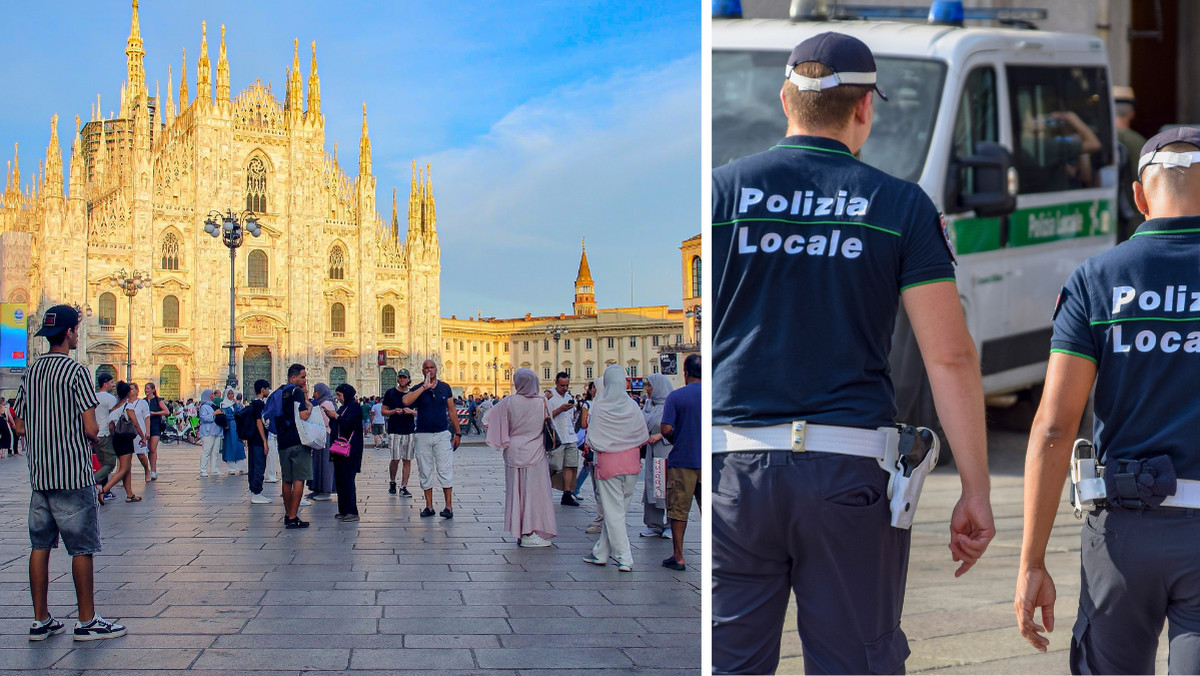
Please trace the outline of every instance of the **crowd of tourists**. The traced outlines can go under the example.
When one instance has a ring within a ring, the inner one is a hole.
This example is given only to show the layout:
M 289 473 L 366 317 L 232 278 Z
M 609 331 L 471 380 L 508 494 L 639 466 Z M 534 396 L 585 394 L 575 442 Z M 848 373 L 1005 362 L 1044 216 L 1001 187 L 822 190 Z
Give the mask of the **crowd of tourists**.
M 431 359 L 424 362 L 418 384 L 404 368 L 397 373 L 397 385 L 378 397 L 360 399 L 351 384 L 309 386 L 304 365 L 290 365 L 286 382 L 275 388 L 266 380 L 255 381 L 249 402 L 232 389 L 203 391 L 199 400 L 166 402 L 158 396 L 156 385 L 120 381 L 101 371 L 93 384 L 87 369 L 68 356 L 78 343 L 78 312 L 66 305 L 47 310 L 38 333 L 50 342 L 50 350 L 29 365 L 15 401 L 0 403 L 0 449 L 14 448 L 21 438 L 27 451 L 32 492 L 29 520 L 31 545 L 30 580 L 35 616 L 29 640 L 42 640 L 67 628 L 50 614 L 47 603 L 49 553 L 61 539 L 71 557 L 79 607 L 73 638 L 82 641 L 123 636 L 127 629 L 96 614 L 92 597 L 92 555 L 100 549 L 98 507 L 117 497 L 112 491 L 120 485 L 126 502 L 136 502 L 133 458 L 139 459 L 146 484 L 158 480 L 158 443 L 182 424 L 197 435 L 201 446 L 199 472 L 202 479 L 245 474 L 253 505 L 274 502 L 263 493 L 264 483 L 281 483 L 285 529 L 307 528 L 298 510 L 313 500 L 337 500 L 336 520 L 359 521 L 356 477 L 362 470 L 365 437 L 390 451 L 388 494 L 404 498 L 416 497 L 408 488 L 414 459 L 424 505 L 419 517 L 453 519 L 454 456 L 466 427 L 485 433 L 487 444 L 503 453 L 506 477 L 505 524 L 522 547 L 549 547 L 557 532 L 552 491 L 559 490 L 563 508 L 578 507 L 581 490 L 590 475 L 598 515 L 586 532 L 600 536 L 584 560 L 599 567 L 614 561 L 621 572 L 634 569 L 626 517 L 639 477 L 647 484 L 641 496 L 645 537 L 674 538 L 674 553 L 661 565 L 684 571 L 682 541 L 692 501 L 699 502 L 700 416 L 700 362 L 698 354 L 685 359 L 686 386 L 673 392 L 669 379 L 656 374 L 647 379 L 645 398 L 627 394 L 624 369 L 612 365 L 579 396 L 569 393 L 570 375 L 558 373 L 553 390 L 539 394 L 537 376 L 527 368 L 516 371 L 510 396 L 457 399 Z M 435 489 L 442 488 L 442 510 L 435 510 Z M 459 407 L 468 409 L 460 422 Z

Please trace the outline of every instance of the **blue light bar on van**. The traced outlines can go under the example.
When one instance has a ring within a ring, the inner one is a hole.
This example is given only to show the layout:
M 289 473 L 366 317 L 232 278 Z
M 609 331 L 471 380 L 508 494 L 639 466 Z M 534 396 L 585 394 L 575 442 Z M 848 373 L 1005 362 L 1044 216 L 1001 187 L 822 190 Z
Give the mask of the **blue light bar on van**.
M 742 18 L 742 13 L 741 0 L 712 0 L 712 18 L 716 19 L 721 18 Z
M 928 6 L 919 6 L 837 5 L 833 15 L 839 19 L 929 19 L 932 24 L 938 6 L 957 4 L 961 17 L 956 25 L 962 25 L 962 20 L 985 21 L 994 21 L 1026 27 L 1032 27 L 1031 21 L 1046 20 L 1048 10 L 1032 8 L 963 8 L 960 2 L 948 2 L 936 1 Z M 802 20 L 806 17 L 792 16 L 793 20 Z
M 964 21 L 964 12 L 963 3 L 959 0 L 936 0 L 930 5 L 928 17 L 928 23 L 935 25 L 941 25 L 962 26 Z

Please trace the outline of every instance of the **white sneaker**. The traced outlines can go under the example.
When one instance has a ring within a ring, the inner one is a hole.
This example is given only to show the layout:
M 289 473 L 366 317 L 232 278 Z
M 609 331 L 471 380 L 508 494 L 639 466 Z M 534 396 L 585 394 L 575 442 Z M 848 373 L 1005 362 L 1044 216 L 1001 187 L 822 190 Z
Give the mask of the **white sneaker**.
M 273 498 L 260 494 L 256 495 L 252 495 L 250 502 L 253 504 L 269 504 L 273 503 Z
M 321 493 L 314 495 L 311 499 L 315 501 L 330 501 L 332 498 L 332 494 L 328 493 Z
M 651 528 L 646 528 L 639 533 L 640 537 L 657 538 L 661 536 L 661 535 L 667 531 L 657 531 Z
M 521 537 L 518 545 L 522 547 L 533 548 L 548 547 L 552 544 L 535 533 L 531 533 Z
M 278 477 L 273 476 L 269 476 L 264 479 L 264 483 L 278 483 L 279 481 Z
M 299 505 L 302 506 L 310 506 L 312 503 L 309 499 L 305 497 L 300 501 Z
M 209 476 L 207 472 L 202 472 L 199 474 L 200 478 L 208 478 L 208 476 Z
M 672 539 L 672 534 L 670 530 L 665 530 L 661 533 L 660 537 L 663 539 L 667 539 L 668 540 Z
M 156 481 L 158 478 L 158 473 L 156 472 L 151 472 L 150 475 L 151 481 Z

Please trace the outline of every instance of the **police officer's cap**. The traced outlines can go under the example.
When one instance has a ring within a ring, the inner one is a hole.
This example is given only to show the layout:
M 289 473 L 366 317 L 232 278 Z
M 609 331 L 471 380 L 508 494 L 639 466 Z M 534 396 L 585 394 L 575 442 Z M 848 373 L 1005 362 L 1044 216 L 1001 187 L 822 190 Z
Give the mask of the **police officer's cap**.
M 852 85 L 871 85 L 885 102 L 887 98 L 877 85 L 875 61 L 869 47 L 861 41 L 849 35 L 833 32 L 825 32 L 803 41 L 792 50 L 785 71 L 786 78 L 802 91 L 819 91 L 845 84 Z M 794 72 L 794 66 L 806 62 L 818 62 L 832 70 L 833 74 L 820 78 L 809 78 Z
M 1143 170 L 1151 164 L 1161 164 L 1171 167 L 1189 167 L 1194 164 L 1200 164 L 1200 128 L 1194 127 L 1180 126 L 1159 133 L 1148 140 L 1141 149 L 1138 167 L 1138 178 L 1140 182 Z M 1194 146 L 1199 150 L 1192 152 L 1165 152 L 1160 149 L 1174 143 L 1186 143 Z

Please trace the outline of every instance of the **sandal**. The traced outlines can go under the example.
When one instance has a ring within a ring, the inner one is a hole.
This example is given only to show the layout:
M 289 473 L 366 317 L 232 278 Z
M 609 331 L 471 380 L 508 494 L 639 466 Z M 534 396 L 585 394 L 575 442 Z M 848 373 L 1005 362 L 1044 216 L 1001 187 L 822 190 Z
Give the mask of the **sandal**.
M 138 502 L 142 501 L 142 497 L 134 495 L 135 496 L 127 496 L 124 502 L 131 503 Z

